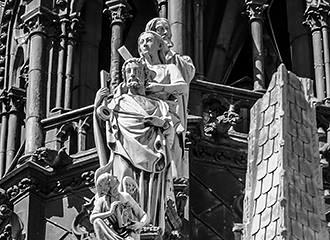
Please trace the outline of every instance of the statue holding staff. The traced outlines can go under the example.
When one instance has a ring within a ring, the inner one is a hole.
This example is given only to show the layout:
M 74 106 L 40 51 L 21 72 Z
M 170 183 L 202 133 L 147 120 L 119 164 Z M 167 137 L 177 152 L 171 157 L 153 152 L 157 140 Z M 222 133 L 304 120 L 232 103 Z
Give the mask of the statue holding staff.
M 138 183 L 139 189 L 137 200 L 142 208 L 146 211 L 150 218 L 151 223 L 162 228 L 164 231 L 165 225 L 165 215 L 166 201 L 169 199 L 174 200 L 171 161 L 171 150 L 174 143 L 175 130 L 168 104 L 162 100 L 149 98 L 145 96 L 146 92 L 146 81 L 147 70 L 145 64 L 139 59 L 133 58 L 126 61 L 123 66 L 123 72 L 124 82 L 119 85 L 113 95 L 113 97 L 107 104 L 110 113 L 109 120 L 111 128 L 112 142 L 108 145 L 112 153 L 107 164 L 99 169 L 96 174 L 96 180 L 102 172 L 110 172 L 121 181 L 128 175 Z M 95 141 L 105 144 L 100 133 L 104 129 L 97 113 L 94 113 L 94 133 Z M 100 89 L 96 94 L 95 103 L 95 109 L 99 108 L 104 100 L 110 95 L 109 89 L 105 88 Z M 107 154 L 102 152 L 107 147 L 97 147 L 99 156 Z

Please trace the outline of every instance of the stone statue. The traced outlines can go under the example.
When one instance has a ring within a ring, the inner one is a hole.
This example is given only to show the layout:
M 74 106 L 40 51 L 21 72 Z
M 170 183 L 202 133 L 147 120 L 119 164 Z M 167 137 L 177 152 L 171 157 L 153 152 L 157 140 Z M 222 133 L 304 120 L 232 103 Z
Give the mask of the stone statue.
M 100 172 L 110 172 L 122 182 L 127 175 L 138 183 L 139 193 L 136 199 L 149 216 L 151 223 L 165 229 L 165 207 L 167 199 L 174 199 L 171 162 L 171 150 L 174 143 L 175 129 L 168 105 L 165 101 L 146 97 L 146 76 L 148 72 L 144 63 L 140 59 L 132 58 L 123 63 L 123 81 L 114 92 L 113 97 L 107 104 L 110 114 L 109 119 L 111 127 L 112 142 L 108 143 L 111 151 L 108 164 L 100 169 L 99 173 L 95 174 L 97 180 Z M 98 109 L 104 99 L 110 96 L 109 88 L 102 88 L 96 93 L 95 104 L 95 109 Z M 94 132 L 95 140 L 102 143 L 101 136 L 102 123 L 98 115 L 94 114 L 96 121 L 94 121 Z M 104 155 L 103 151 L 106 147 L 97 147 L 98 155 Z M 154 85 L 150 84 L 153 87 L 159 87 Z
M 169 21 L 165 18 L 154 18 L 148 22 L 146 26 L 145 31 L 155 31 L 161 36 L 165 43 L 164 49 L 165 59 L 165 64 L 174 64 L 179 70 L 184 79 L 188 86 L 187 89 L 189 89 L 189 85 L 195 74 L 195 68 L 190 56 L 182 55 L 172 50 L 173 44 L 171 40 L 172 35 Z M 188 117 L 187 109 L 188 105 L 189 91 L 177 98 L 177 103 L 178 101 L 176 112 L 181 122 L 184 129 L 182 133 L 182 141 L 184 144 L 185 138 L 185 133 L 187 129 L 187 115 Z M 179 172 L 180 177 L 182 176 L 187 177 L 188 173 L 186 172 L 188 168 L 187 161 L 182 161 L 181 164 L 177 163 L 177 167 Z
M 185 105 L 180 104 L 179 99 L 183 96 L 187 96 L 188 92 L 188 86 L 177 66 L 173 64 L 166 64 L 165 55 L 166 45 L 160 35 L 153 31 L 146 31 L 141 34 L 138 39 L 138 50 L 141 57 L 146 63 L 149 70 L 150 71 L 148 84 L 146 90 L 147 97 L 163 100 L 168 104 L 172 120 L 174 124 L 176 135 L 174 139 L 173 147 L 171 150 L 172 157 L 171 157 L 175 164 L 173 164 L 173 175 L 178 177 L 178 167 L 182 164 L 184 149 L 183 133 L 185 132 L 185 125 L 184 127 L 185 118 L 180 117 L 179 112 L 186 111 Z
M 108 173 L 103 173 L 98 178 L 96 184 L 96 197 L 93 210 L 90 217 L 90 220 L 94 227 L 96 237 L 100 240 L 119 240 L 123 239 L 128 240 L 139 240 L 140 236 L 139 231 L 149 222 L 148 216 L 131 196 L 129 193 L 118 191 L 119 183 L 118 178 Z
M 172 50 L 173 44 L 171 40 L 172 35 L 170 26 L 169 21 L 165 18 L 154 18 L 148 22 L 146 26 L 145 31 L 155 31 L 161 36 L 165 43 L 164 51 L 165 55 L 166 64 L 173 64 L 177 66 L 181 73 L 186 83 L 189 85 L 195 74 L 195 68 L 192 61 L 190 57 L 185 55 L 181 55 Z M 187 113 L 188 93 L 183 96 L 182 102 L 180 102 L 183 106 L 178 113 L 180 117 L 180 119 L 184 119 L 183 123 L 186 130 Z
M 154 18 L 148 22 L 146 26 L 145 31 L 152 31 L 156 32 L 161 36 L 165 43 L 165 48 L 164 50 L 166 63 L 169 64 L 174 64 L 177 66 L 181 73 L 187 84 L 189 84 L 192 79 L 193 79 L 195 72 L 195 68 L 190 57 L 185 55 L 181 55 L 177 53 L 171 49 L 173 47 L 173 43 L 171 40 L 172 35 L 169 22 L 166 18 Z

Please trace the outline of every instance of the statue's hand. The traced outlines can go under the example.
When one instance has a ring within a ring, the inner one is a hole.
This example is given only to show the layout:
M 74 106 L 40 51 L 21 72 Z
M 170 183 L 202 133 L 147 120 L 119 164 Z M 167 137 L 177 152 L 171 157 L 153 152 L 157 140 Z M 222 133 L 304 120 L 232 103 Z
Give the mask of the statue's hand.
M 100 88 L 97 92 L 95 97 L 94 106 L 95 108 L 99 107 L 104 99 L 110 95 L 110 90 L 106 87 L 102 87 L 104 88 Z
M 121 203 L 120 201 L 114 201 L 113 203 L 112 201 L 109 212 L 110 214 L 114 214 L 116 209 Z

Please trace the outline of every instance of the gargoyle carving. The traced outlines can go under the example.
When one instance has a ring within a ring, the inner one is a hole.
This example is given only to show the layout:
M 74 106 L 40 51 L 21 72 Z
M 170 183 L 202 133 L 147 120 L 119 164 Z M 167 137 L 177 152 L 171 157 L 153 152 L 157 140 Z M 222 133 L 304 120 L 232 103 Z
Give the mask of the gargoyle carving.
M 222 114 L 222 115 L 215 117 L 211 115 L 211 116 L 204 126 L 204 133 L 207 137 L 222 136 L 226 136 L 228 132 L 228 131 L 231 127 L 236 125 L 239 120 L 239 116 L 240 115 L 235 112 L 235 105 L 231 104 L 230 103 L 229 109 Z
M 36 154 L 38 157 L 38 161 L 45 163 L 51 167 L 55 169 L 68 165 L 72 163 L 72 159 L 65 151 L 66 148 L 64 147 L 59 150 L 58 151 L 43 147 L 36 150 Z

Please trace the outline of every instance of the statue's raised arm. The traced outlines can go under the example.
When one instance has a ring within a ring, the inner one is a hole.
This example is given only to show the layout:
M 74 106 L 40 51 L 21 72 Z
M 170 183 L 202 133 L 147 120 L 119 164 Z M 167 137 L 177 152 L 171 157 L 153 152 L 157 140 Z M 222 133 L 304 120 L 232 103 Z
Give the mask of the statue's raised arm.
M 165 43 L 165 48 L 164 50 L 166 62 L 168 64 L 173 64 L 177 66 L 187 84 L 189 84 L 192 79 L 193 79 L 195 72 L 195 68 L 192 61 L 190 57 L 186 55 L 182 55 L 178 53 L 177 53 L 171 49 L 173 47 L 173 43 L 171 40 L 172 35 L 170 26 L 169 21 L 165 18 L 154 18 L 148 22 L 146 26 L 145 31 L 153 31 L 157 33 L 161 36 Z
M 150 70 L 149 79 L 147 87 L 147 97 L 160 99 L 166 102 L 169 106 L 170 111 L 173 123 L 174 123 L 176 134 L 172 150 L 172 158 L 175 167 L 173 173 L 175 177 L 187 176 L 188 162 L 184 160 L 184 143 L 186 127 L 187 117 L 188 84 L 185 80 L 179 68 L 174 64 L 170 63 L 166 63 L 165 54 L 168 49 L 166 43 L 159 34 L 153 31 L 147 31 L 140 34 L 138 41 L 138 49 L 140 56 L 146 63 L 149 70 Z

